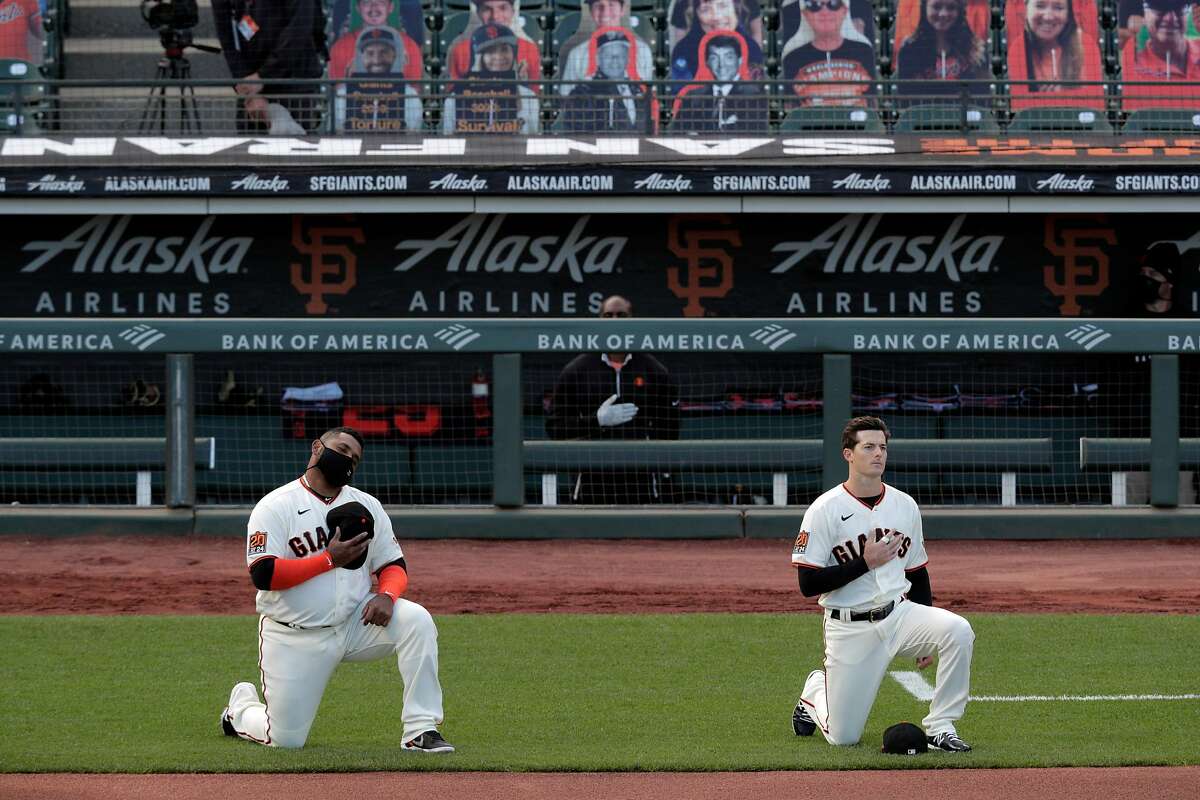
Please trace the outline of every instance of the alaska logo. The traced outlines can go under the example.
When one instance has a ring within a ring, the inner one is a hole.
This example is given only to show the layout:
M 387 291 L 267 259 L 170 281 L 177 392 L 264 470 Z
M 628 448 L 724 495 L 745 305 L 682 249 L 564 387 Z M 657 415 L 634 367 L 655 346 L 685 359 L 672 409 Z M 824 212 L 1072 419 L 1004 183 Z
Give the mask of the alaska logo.
M 702 300 L 724 298 L 734 286 L 733 259 L 727 247 L 740 247 L 742 243 L 740 232 L 729 227 L 732 223 L 728 215 L 702 215 L 686 216 L 678 215 L 672 217 L 668 227 L 668 247 L 674 255 L 686 261 L 687 276 L 685 282 L 681 281 L 680 268 L 675 266 L 667 268 L 667 286 L 677 297 L 688 300 L 683 310 L 685 317 L 704 317 L 705 310 Z M 711 221 L 714 226 L 683 230 L 681 237 L 680 226 Z M 716 225 L 726 226 L 723 230 Z M 725 243 L 721 247 L 715 243 Z
M 298 293 L 310 297 L 304 308 L 308 314 L 325 314 L 329 308 L 325 300 L 325 295 L 346 295 L 357 283 L 357 257 L 355 252 L 347 243 L 335 243 L 329 240 L 347 240 L 360 245 L 364 243 L 364 235 L 361 227 L 312 227 L 304 231 L 301 215 L 293 215 L 292 247 L 309 258 L 307 278 L 304 264 L 293 262 L 291 266 L 291 283 Z
M 1061 260 L 1060 264 L 1044 265 L 1044 284 L 1051 293 L 1063 300 L 1060 309 L 1063 316 L 1078 316 L 1083 309 L 1078 298 L 1099 296 L 1108 286 L 1110 259 L 1102 244 L 1113 245 L 1117 243 L 1115 232 L 1106 224 L 1103 215 L 1093 219 L 1094 227 L 1057 227 L 1064 217 L 1049 214 L 1045 220 L 1044 246 L 1052 254 Z

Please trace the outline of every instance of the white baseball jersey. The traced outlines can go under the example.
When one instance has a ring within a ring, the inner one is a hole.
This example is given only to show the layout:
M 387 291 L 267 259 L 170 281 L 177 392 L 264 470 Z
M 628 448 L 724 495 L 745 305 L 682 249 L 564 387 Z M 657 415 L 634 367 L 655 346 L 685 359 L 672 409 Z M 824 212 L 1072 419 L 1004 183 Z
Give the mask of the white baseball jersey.
M 802 568 L 822 568 L 850 561 L 861 555 L 869 536 L 878 539 L 887 534 L 904 536 L 904 541 L 895 558 L 857 578 L 839 589 L 820 595 L 819 602 L 823 607 L 861 611 L 884 605 L 908 591 L 911 585 L 904 571 L 918 569 L 927 562 L 920 514 L 917 504 L 908 494 L 885 484 L 881 498 L 873 508 L 850 493 L 843 484 L 824 493 L 809 506 L 793 548 L 792 565 Z
M 371 591 L 371 574 L 403 556 L 387 514 L 376 498 L 351 486 L 343 487 L 335 498 L 328 503 L 309 488 L 302 477 L 269 493 L 253 509 L 247 526 L 247 566 L 269 555 L 282 559 L 302 558 L 325 550 L 335 532 L 326 527 L 325 517 L 330 509 L 357 500 L 374 516 L 374 532 L 363 566 L 356 570 L 334 568 L 289 589 L 278 591 L 258 591 L 255 603 L 258 612 L 278 622 L 307 628 L 338 625 L 347 619 Z

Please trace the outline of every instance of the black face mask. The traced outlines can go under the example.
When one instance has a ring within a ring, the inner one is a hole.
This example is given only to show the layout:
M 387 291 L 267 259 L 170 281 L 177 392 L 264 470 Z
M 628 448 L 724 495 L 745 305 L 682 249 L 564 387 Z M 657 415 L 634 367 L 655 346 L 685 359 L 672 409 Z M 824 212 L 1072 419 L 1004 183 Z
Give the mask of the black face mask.
M 1148 276 L 1140 276 L 1142 301 L 1146 304 L 1155 303 L 1168 298 L 1162 298 L 1160 295 L 1160 290 L 1164 282 Z
M 354 463 L 352 458 L 323 445 L 323 450 L 314 467 L 318 469 L 329 484 L 335 487 L 342 487 L 349 483 L 354 471 Z

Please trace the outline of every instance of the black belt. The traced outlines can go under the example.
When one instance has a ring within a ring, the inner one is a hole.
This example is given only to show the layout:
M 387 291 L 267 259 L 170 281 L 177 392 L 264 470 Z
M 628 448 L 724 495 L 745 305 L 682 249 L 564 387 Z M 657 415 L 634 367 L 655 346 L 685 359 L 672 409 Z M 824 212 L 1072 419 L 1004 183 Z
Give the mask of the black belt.
M 857 622 L 863 621 L 876 622 L 884 620 L 891 614 L 897 605 L 896 601 L 892 601 L 885 605 L 868 611 L 860 612 L 854 612 L 844 611 L 837 609 L 831 609 L 829 613 L 832 619 L 842 621 L 845 617 L 848 621 Z
M 303 626 L 293 623 L 280 621 L 273 618 L 268 617 L 266 618 L 279 625 L 285 626 L 296 630 L 300 630 L 304 631 L 309 630 L 316 630 L 334 627 L 329 625 L 319 626 Z

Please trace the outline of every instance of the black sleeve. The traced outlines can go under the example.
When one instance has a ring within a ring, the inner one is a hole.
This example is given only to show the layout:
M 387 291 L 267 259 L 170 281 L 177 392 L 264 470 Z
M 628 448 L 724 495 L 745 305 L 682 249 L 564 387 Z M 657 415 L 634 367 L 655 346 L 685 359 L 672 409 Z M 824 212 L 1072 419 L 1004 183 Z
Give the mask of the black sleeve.
M 253 71 L 245 68 L 240 47 L 240 42 L 235 41 L 235 34 L 233 30 L 234 10 L 230 0 L 213 0 L 211 5 L 214 24 L 224 57 L 230 70 L 232 77 L 240 78 Z
M 680 430 L 679 397 L 679 389 L 678 384 L 665 367 L 659 363 L 658 367 L 661 372 L 662 380 L 662 387 L 656 395 L 657 401 L 651 421 L 655 429 L 651 438 L 666 440 L 678 440 Z
M 262 591 L 270 591 L 276 557 L 271 556 L 260 559 L 253 564 L 250 568 L 250 573 L 253 584 L 258 589 Z
M 802 567 L 798 568 L 798 581 L 802 594 L 807 597 L 812 597 L 836 590 L 867 573 L 868 569 L 864 558 L 860 556 L 848 562 L 828 567 L 816 569 Z
M 310 61 L 315 62 L 314 19 L 317 10 L 314 0 L 286 0 L 271 21 L 280 28 L 277 37 L 257 71 L 262 78 L 295 78 L 312 77 L 305 74 L 302 66 Z
M 907 594 L 908 600 L 923 605 L 932 606 L 932 591 L 927 567 L 923 566 L 905 574 L 912 586 Z
M 600 427 L 595 415 L 596 411 L 607 396 L 600 398 L 592 403 L 588 397 L 589 382 L 583 362 L 577 358 L 564 368 L 555 385 L 546 421 L 547 434 L 550 438 L 558 440 L 599 438 Z
M 407 572 L 406 560 L 402 557 L 384 565 L 377 570 L 375 574 L 378 576 L 382 571 L 388 567 L 395 565 L 399 566 Z

